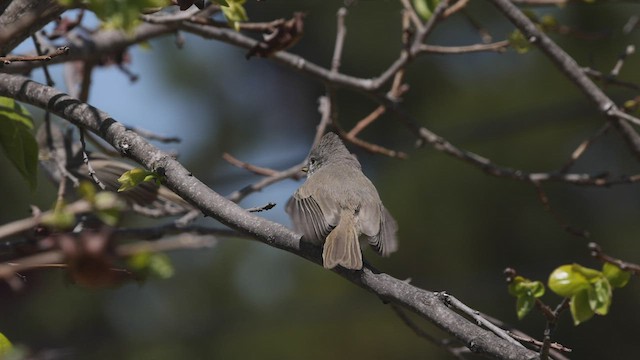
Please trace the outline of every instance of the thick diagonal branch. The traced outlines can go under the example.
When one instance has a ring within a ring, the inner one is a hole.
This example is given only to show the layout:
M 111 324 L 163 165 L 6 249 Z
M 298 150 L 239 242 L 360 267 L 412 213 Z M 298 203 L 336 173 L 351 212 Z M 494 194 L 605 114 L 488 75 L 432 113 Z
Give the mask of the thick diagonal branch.
M 104 112 L 65 94 L 56 89 L 40 84 L 21 76 L 0 73 L 0 96 L 6 96 L 47 110 L 98 135 L 123 154 L 153 171 L 164 174 L 169 188 L 209 216 L 234 229 L 269 245 L 293 253 L 317 264 L 321 263 L 320 248 L 299 242 L 300 236 L 282 225 L 259 217 L 248 212 L 209 188 L 174 159 L 150 144 L 142 137 L 131 131 Z M 417 288 L 403 281 L 365 267 L 362 271 L 351 271 L 340 268 L 334 271 L 355 284 L 375 294 L 382 299 L 410 309 L 433 323 L 458 339 L 474 352 L 498 359 L 535 359 L 537 354 L 510 343 L 464 318 L 451 309 L 432 292 Z

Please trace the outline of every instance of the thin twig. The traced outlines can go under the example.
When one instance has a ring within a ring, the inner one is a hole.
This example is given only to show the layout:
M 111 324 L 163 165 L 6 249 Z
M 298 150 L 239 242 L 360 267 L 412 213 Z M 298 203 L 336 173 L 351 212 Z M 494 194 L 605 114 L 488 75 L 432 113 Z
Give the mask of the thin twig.
M 261 167 L 244 162 L 240 160 L 225 152 L 222 156 L 223 159 L 232 165 L 249 171 L 258 175 L 267 176 L 273 176 L 279 173 L 278 171 L 268 168 Z
M 249 212 L 260 212 L 269 210 L 276 206 L 276 204 L 272 202 L 270 202 L 265 205 L 259 207 L 255 207 L 249 208 L 246 210 Z
M 424 44 L 419 47 L 420 52 L 436 54 L 459 54 L 468 53 L 489 51 L 498 52 L 504 52 L 509 45 L 510 47 L 510 42 L 506 40 L 496 42 L 483 44 L 478 44 L 463 46 L 440 46 L 434 45 Z
M 445 292 L 441 292 L 437 295 L 446 306 L 452 307 L 470 317 L 479 325 L 483 326 L 498 336 L 512 344 L 520 347 L 524 347 L 523 345 L 514 339 L 504 330 L 500 328 L 480 315 L 478 311 L 472 309 L 453 296 Z
M 14 62 L 46 62 L 51 60 L 59 56 L 68 54 L 70 48 L 67 46 L 63 46 L 56 49 L 53 53 L 33 56 L 10 56 L 0 56 L 0 60 L 4 65 L 8 65 Z
M 600 261 L 610 263 L 616 266 L 625 271 L 629 271 L 636 276 L 640 276 L 640 265 L 624 261 L 620 259 L 605 254 L 600 245 L 594 242 L 590 242 L 588 246 L 592 256 Z
M 347 14 L 347 10 L 345 7 L 341 7 L 337 13 L 337 30 L 335 43 L 331 66 L 331 71 L 335 73 L 339 70 L 341 62 L 343 48 L 347 30 L 345 24 L 345 18 Z
M 41 220 L 54 214 L 55 210 L 49 210 L 38 215 L 7 223 L 0 226 L 0 239 L 28 230 L 41 223 Z M 91 210 L 92 206 L 86 200 L 79 200 L 64 207 L 64 211 L 73 214 L 85 213 Z
M 96 175 L 96 173 L 91 164 L 89 158 L 86 148 L 86 144 L 84 136 L 84 129 L 78 127 L 79 132 L 79 136 L 82 148 L 82 155 L 84 164 L 87 166 L 88 174 L 91 178 L 102 190 L 106 190 L 106 186 Z
M 569 159 L 559 170 L 560 173 L 566 173 L 584 153 L 598 138 L 607 133 L 612 123 L 607 122 L 594 134 L 580 143 L 578 147 L 574 150 Z

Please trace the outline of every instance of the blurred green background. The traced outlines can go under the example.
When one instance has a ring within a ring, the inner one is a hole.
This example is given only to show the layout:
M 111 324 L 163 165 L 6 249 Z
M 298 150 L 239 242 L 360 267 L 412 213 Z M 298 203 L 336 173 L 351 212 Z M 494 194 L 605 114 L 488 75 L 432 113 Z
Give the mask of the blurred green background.
M 415 335 L 382 301 L 337 276 L 292 255 L 253 241 L 223 238 L 214 249 L 170 253 L 177 272 L 172 279 L 127 284 L 115 289 L 89 290 L 70 284 L 61 270 L 26 272 L 26 288 L 18 294 L 0 285 L 0 331 L 14 342 L 36 349 L 61 349 L 76 359 L 447 359 L 451 356 Z M 640 189 L 637 184 L 602 188 L 544 184 L 553 208 L 567 223 L 590 232 L 590 240 L 573 236 L 542 206 L 530 184 L 488 176 L 478 169 L 427 147 L 416 150 L 414 136 L 391 115 L 385 115 L 361 134 L 361 138 L 409 153 L 408 161 L 368 154 L 352 147 L 399 225 L 400 251 L 385 260 L 366 250 L 365 257 L 381 270 L 426 289 L 451 293 L 468 305 L 541 339 L 545 324 L 542 316 L 534 312 L 520 322 L 516 319 L 515 300 L 508 294 L 502 271 L 510 265 L 526 276 L 544 281 L 557 265 L 575 262 L 599 269 L 585 247 L 589 240 L 599 242 L 610 255 L 640 263 Z M 184 138 L 182 145 L 162 147 L 178 150 L 186 167 L 220 193 L 227 194 L 259 179 L 222 161 L 221 154 L 226 151 L 243 160 L 283 170 L 305 158 L 318 121 L 317 98 L 325 93 L 323 85 L 300 73 L 264 59 L 244 60 L 245 51 L 185 34 L 185 48 L 178 51 L 171 37 L 151 41 L 151 50 L 133 49 L 131 69 L 142 77 L 133 85 L 114 68 L 100 69 L 95 73 L 90 102 L 126 124 Z M 533 172 L 553 171 L 562 166 L 577 145 L 600 128 L 606 119 L 538 50 L 521 55 L 511 50 L 503 54 L 489 53 L 421 57 L 411 64 L 406 79 L 411 88 L 402 104 L 421 124 L 459 146 L 489 158 L 497 164 Z M 576 31 L 599 36 L 593 41 L 570 35 L 551 35 L 582 65 L 608 72 L 627 45 L 639 43 L 640 29 L 624 35 L 622 29 L 630 15 L 640 15 L 640 6 L 631 2 L 532 8 L 539 15 L 550 14 Z M 627 287 L 615 291 L 610 314 L 574 327 L 567 312 L 560 321 L 553 340 L 573 349 L 570 358 L 631 358 L 637 355 L 637 329 L 640 325 L 640 285 L 635 278 Z M 396 1 L 350 1 L 342 72 L 363 77 L 375 77 L 397 57 L 400 49 L 400 3 Z M 290 51 L 329 68 L 335 35 L 335 15 L 342 1 L 270 1 L 246 3 L 251 21 L 266 21 L 306 10 L 305 37 Z M 0 189 L 0 223 L 26 217 L 31 203 L 47 209 L 55 199 L 55 189 L 43 177 L 33 194 L 1 155 L 0 164 L 5 171 Z M 637 162 L 614 130 L 595 143 L 575 166 L 575 172 L 609 171 L 614 175 L 638 173 Z M 461 14 L 441 23 L 427 43 L 442 45 L 466 45 L 480 42 L 480 35 Z M 271 201 L 278 205 L 262 216 L 289 225 L 283 205 L 299 184 L 289 179 L 245 199 L 243 207 L 259 206 Z M 342 89 L 338 93 L 339 119 L 347 129 L 377 106 L 363 95 Z M 500 41 L 514 29 L 487 1 L 472 1 L 466 11 Z M 620 74 L 622 80 L 640 82 L 640 63 L 631 55 Z M 625 101 L 638 93 L 610 86 L 606 91 L 615 101 Z M 560 299 L 549 292 L 543 300 L 555 305 Z M 157 224 L 149 220 L 130 220 L 127 225 Z M 424 329 L 439 334 L 429 323 L 415 319 Z M 215 226 L 215 220 L 201 219 L 200 224 Z M 61 80 L 60 65 L 53 72 Z

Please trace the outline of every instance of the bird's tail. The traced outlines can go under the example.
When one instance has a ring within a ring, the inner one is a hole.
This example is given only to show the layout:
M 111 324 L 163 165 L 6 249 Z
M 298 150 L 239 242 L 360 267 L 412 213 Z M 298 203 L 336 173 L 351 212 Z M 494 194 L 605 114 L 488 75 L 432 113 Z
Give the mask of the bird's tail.
M 362 269 L 362 255 L 359 243 L 359 235 L 357 230 L 355 214 L 349 211 L 342 211 L 338 225 L 328 235 L 324 244 L 323 253 L 323 264 L 325 268 L 330 269 L 340 265 L 347 269 L 358 270 Z

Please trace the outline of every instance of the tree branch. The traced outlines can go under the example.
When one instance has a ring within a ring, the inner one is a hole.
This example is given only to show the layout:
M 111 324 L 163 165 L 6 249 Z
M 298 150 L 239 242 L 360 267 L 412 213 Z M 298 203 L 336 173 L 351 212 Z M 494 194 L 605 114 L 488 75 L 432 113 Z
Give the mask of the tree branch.
M 166 179 L 166 185 L 177 194 L 198 208 L 207 215 L 236 230 L 271 246 L 293 253 L 317 264 L 321 264 L 321 248 L 302 242 L 299 235 L 281 225 L 254 215 L 210 189 L 174 159 L 153 146 L 136 133 L 129 131 L 105 112 L 71 97 L 53 88 L 42 85 L 21 76 L 0 73 L 0 94 L 48 110 L 57 115 L 100 136 L 120 152 L 151 170 L 163 174 Z M 333 272 L 385 300 L 399 305 L 415 312 L 458 339 L 473 352 L 499 359 L 533 359 L 538 356 L 533 352 L 515 345 L 480 327 L 450 309 L 437 294 L 417 288 L 403 281 L 377 271 L 367 266 L 361 271 L 353 271 L 337 268 Z

